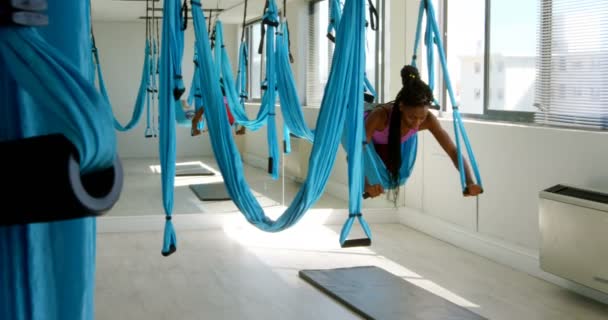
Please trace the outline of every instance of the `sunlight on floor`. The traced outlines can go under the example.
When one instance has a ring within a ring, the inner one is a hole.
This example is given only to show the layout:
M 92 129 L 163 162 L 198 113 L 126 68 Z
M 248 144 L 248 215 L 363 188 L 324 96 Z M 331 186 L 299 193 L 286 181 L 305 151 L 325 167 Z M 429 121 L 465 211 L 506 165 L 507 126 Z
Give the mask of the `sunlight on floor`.
M 221 176 L 221 173 L 213 168 L 200 161 L 190 161 L 186 162 L 176 162 L 176 169 L 178 169 L 181 167 L 185 167 L 189 166 L 193 167 L 200 166 L 200 167 L 208 170 L 216 174 Z M 161 165 L 159 164 L 157 165 L 150 165 L 149 168 L 153 173 L 160 174 L 161 172 Z
M 351 266 L 373 265 L 383 269 L 409 282 L 453 303 L 466 308 L 479 308 L 480 306 L 454 293 L 438 284 L 431 281 L 386 257 L 377 254 L 369 247 L 342 249 L 339 244 L 339 234 L 328 227 L 317 227 L 298 225 L 290 229 L 277 233 L 269 233 L 250 226 L 225 226 L 224 231 L 228 237 L 236 241 L 256 255 L 263 261 L 268 264 L 262 255 L 267 249 L 322 253 L 342 255 L 341 259 Z M 282 270 L 276 270 L 278 274 Z

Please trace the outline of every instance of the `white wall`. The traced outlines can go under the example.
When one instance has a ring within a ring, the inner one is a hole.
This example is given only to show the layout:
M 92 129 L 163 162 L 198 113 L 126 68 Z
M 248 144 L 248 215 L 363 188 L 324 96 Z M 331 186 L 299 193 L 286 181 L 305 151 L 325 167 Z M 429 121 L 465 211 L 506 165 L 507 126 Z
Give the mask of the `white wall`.
M 104 79 L 113 108 L 115 116 L 122 124 L 127 124 L 131 117 L 141 78 L 145 41 L 145 24 L 141 22 L 114 22 L 94 21 L 94 29 L 96 41 L 99 52 Z M 126 133 L 117 133 L 119 154 L 123 158 L 153 158 L 158 157 L 158 139 L 143 137 L 146 124 L 145 112 L 137 127 Z M 211 148 L 207 136 L 191 137 L 189 128 L 178 126 L 176 131 L 177 151 L 177 157 L 196 157 L 212 155 Z M 192 63 L 194 40 L 193 29 L 191 26 L 186 30 L 183 66 L 183 75 L 186 87 L 188 90 L 192 79 L 193 67 Z M 233 25 L 225 25 L 226 45 L 229 50 L 231 61 L 236 61 L 238 49 L 236 39 L 237 27 Z
M 460 193 L 458 172 L 430 134 L 425 133 L 422 142 L 424 149 L 420 150 L 416 175 L 408 182 L 408 206 L 461 227 L 469 232 L 477 232 L 522 247 L 536 251 L 539 247 L 538 206 L 538 192 L 559 183 L 608 190 L 608 137 L 607 133 L 470 121 L 464 122 L 475 152 L 484 184 L 484 192 L 477 201 L 473 198 L 463 198 Z M 453 135 L 451 118 L 440 122 Z M 479 224 L 477 229 L 477 213 L 479 218 Z

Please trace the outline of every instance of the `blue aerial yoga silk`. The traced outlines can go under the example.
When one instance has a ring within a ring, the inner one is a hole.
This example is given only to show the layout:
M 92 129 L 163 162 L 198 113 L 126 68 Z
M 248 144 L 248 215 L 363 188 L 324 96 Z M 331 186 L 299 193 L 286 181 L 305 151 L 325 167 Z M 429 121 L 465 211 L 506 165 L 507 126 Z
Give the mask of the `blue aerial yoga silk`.
M 335 37 L 332 32 L 336 30 L 341 20 L 342 10 L 340 0 L 329 0 L 329 6 L 330 18 L 327 31 L 327 36 L 332 42 L 335 41 Z M 365 74 L 365 87 L 373 97 L 378 97 L 377 93 L 373 86 Z M 371 16 L 370 19 L 374 19 Z
M 176 251 L 177 241 L 174 228 L 171 220 L 174 201 L 174 187 L 176 152 L 176 136 L 175 129 L 176 109 L 181 110 L 181 104 L 176 103 L 179 98 L 178 92 L 183 90 L 183 82 L 181 78 L 181 61 L 183 53 L 183 31 L 181 27 L 180 4 L 178 0 L 167 0 L 164 5 L 163 12 L 163 17 L 159 73 L 160 82 L 159 89 L 159 154 L 161 166 L 161 176 L 163 205 L 166 217 L 162 255 L 167 256 Z
M 283 23 L 281 26 L 281 32 L 278 33 L 276 39 L 277 46 L 276 51 L 276 60 L 277 86 L 281 103 L 281 109 L 284 121 L 286 126 L 290 132 L 299 137 L 314 142 L 314 132 L 309 128 L 305 122 L 301 103 L 298 94 L 289 58 L 289 36 L 287 24 Z M 289 141 L 288 136 L 286 136 L 284 141 Z
M 47 12 L 50 22 L 48 26 L 37 28 L 0 26 L 0 93 L 0 105 L 0 139 L 4 141 L 53 133 L 62 133 L 74 144 L 79 153 L 81 166 L 83 173 L 109 167 L 116 156 L 116 141 L 111 110 L 105 99 L 100 95 L 92 82 L 94 73 L 90 52 L 91 47 L 90 30 L 90 9 L 88 1 L 74 0 L 50 1 Z M 62 320 L 93 319 L 94 313 L 95 252 L 96 226 L 94 217 L 59 222 L 0 227 L 0 314 L 11 319 L 29 319 Z
M 150 55 L 151 55 L 149 39 L 146 39 L 146 42 L 144 56 L 144 61 L 138 93 L 132 114 L 131 119 L 126 125 L 122 125 L 114 116 L 114 126 L 116 130 L 124 132 L 128 131 L 134 128 L 139 122 L 143 113 L 146 102 L 150 104 L 150 99 L 148 96 L 148 91 L 150 72 Z M 93 52 L 95 63 L 95 70 L 96 70 L 99 89 L 103 97 L 110 103 L 110 99 L 107 92 L 104 80 L 97 47 L 93 44 Z
M 291 204 L 283 214 L 276 221 L 266 217 L 261 207 L 244 179 L 243 167 L 240 155 L 234 143 L 223 104 L 223 99 L 219 84 L 219 78 L 212 60 L 208 37 L 200 2 L 192 1 L 192 7 L 200 72 L 200 83 L 208 89 L 202 92 L 203 103 L 206 107 L 205 115 L 209 129 L 212 146 L 229 194 L 237 206 L 249 222 L 260 229 L 271 232 L 281 231 L 295 224 L 322 194 L 331 173 L 345 122 L 349 122 L 349 150 L 353 156 L 349 158 L 349 170 L 351 178 L 349 182 L 351 199 L 349 207 L 354 214 L 360 213 L 363 179 L 361 163 L 361 151 L 363 139 L 363 100 L 361 89 L 364 85 L 364 29 L 365 25 L 364 12 L 365 0 L 347 0 L 345 6 L 341 24 L 338 29 L 338 34 L 334 58 L 316 126 L 316 137 L 311 154 L 307 179 Z
M 246 63 L 248 50 L 247 45 L 242 43 L 239 50 L 239 65 L 238 82 L 236 85 L 232 73 L 232 69 L 227 52 L 223 44 L 223 27 L 221 21 L 216 21 L 216 34 L 215 38 L 216 44 L 214 48 L 214 56 L 215 62 L 219 76 L 224 86 L 224 89 L 230 110 L 234 117 L 236 123 L 245 127 L 253 131 L 256 131 L 265 126 L 269 117 L 271 104 L 267 103 L 268 98 L 263 99 L 260 109 L 255 119 L 249 119 L 244 106 L 244 98 L 246 94 Z M 276 6 L 267 8 L 267 11 L 264 16 L 274 20 L 278 19 L 276 12 Z M 267 62 L 266 72 L 268 78 L 274 79 L 274 73 L 269 68 Z M 274 32 L 270 32 L 270 27 L 266 35 L 267 42 L 274 36 Z M 274 90 L 266 90 L 265 93 L 268 92 Z M 269 57 L 267 52 L 267 61 Z
M 221 22 L 217 21 L 215 27 L 216 44 L 215 47 L 215 60 L 216 72 L 220 75 L 229 106 L 237 124 L 244 126 L 254 131 L 260 129 L 263 125 L 267 124 L 267 138 L 269 154 L 269 172 L 273 179 L 278 179 L 279 173 L 279 147 L 277 139 L 276 118 L 275 106 L 276 100 L 276 89 L 277 84 L 275 68 L 276 68 L 275 57 L 275 44 L 274 37 L 276 28 L 273 24 L 278 22 L 278 9 L 274 1 L 270 1 L 263 18 L 268 22 L 266 36 L 266 83 L 267 87 L 262 98 L 262 103 L 256 120 L 248 120 L 242 101 L 235 85 L 234 79 L 232 75 L 232 69 L 223 41 L 223 26 Z
M 420 3 L 414 48 L 411 65 L 416 67 L 416 54 L 420 42 L 423 18 L 425 13 L 427 17 L 426 21 L 425 44 L 427 48 L 427 65 L 429 81 L 429 86 L 433 91 L 435 79 L 434 71 L 435 69 L 434 63 L 433 44 L 436 44 L 438 52 L 447 90 L 453 109 L 453 122 L 458 158 L 458 165 L 462 190 L 466 192 L 467 188 L 463 156 L 461 150 L 461 137 L 464 142 L 475 177 L 478 185 L 483 189 L 482 182 L 476 159 L 474 154 L 460 114 L 449 75 L 441 33 L 439 29 L 432 2 L 426 0 L 422 0 Z

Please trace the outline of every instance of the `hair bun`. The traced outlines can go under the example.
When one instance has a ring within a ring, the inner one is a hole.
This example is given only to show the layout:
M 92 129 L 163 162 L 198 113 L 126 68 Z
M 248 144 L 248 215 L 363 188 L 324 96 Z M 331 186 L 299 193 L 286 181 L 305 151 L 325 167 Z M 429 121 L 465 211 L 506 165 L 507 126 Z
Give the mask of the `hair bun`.
M 416 79 L 420 79 L 420 75 L 418 69 L 410 65 L 405 65 L 401 70 L 400 75 L 401 73 L 402 85 L 405 86 L 409 82 Z

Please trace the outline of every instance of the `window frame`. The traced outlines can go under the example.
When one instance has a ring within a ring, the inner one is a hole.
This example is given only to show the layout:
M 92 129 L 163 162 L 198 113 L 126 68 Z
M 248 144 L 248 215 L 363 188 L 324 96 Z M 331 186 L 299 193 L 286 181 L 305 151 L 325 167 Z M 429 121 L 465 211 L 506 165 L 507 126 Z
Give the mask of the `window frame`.
M 257 44 L 252 43 L 253 39 L 253 29 L 257 27 L 258 29 L 263 21 L 262 17 L 257 17 L 250 20 L 245 23 L 245 37 L 248 48 L 247 80 L 247 91 L 249 96 L 245 102 L 252 103 L 261 103 L 263 94 L 260 92 L 261 94 L 259 98 L 252 98 L 252 84 L 253 82 L 251 69 L 253 64 L 252 63 L 254 54 L 258 54 L 258 47 L 259 43 Z M 264 76 L 265 54 L 261 54 L 260 75 L 259 83 L 261 84 Z
M 485 5 L 484 16 L 485 20 L 484 27 L 484 54 L 483 52 L 484 61 L 482 66 L 483 76 L 483 113 L 479 114 L 462 112 L 463 117 L 472 119 L 514 123 L 536 125 L 535 118 L 536 111 L 518 111 L 496 110 L 490 109 L 490 104 L 491 86 L 490 82 L 491 44 L 491 0 L 485 0 Z M 449 49 L 448 46 L 448 17 L 449 13 L 448 6 L 448 0 L 441 0 L 439 11 L 439 27 L 443 33 L 442 39 L 446 56 L 447 57 Z M 447 88 L 445 84 L 444 77 L 438 77 L 440 90 L 441 111 L 447 112 Z

